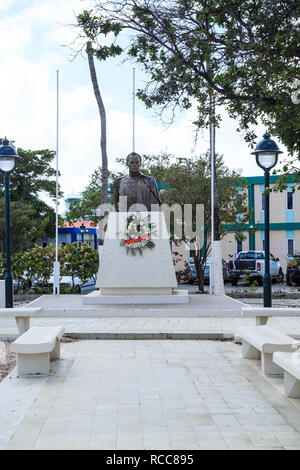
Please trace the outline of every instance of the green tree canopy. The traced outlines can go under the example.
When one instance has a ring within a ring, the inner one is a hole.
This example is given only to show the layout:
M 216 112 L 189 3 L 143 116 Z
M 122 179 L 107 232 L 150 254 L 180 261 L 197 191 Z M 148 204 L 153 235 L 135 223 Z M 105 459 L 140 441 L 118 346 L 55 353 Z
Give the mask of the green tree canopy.
M 127 51 L 129 56 L 142 65 L 150 77 L 144 89 L 138 90 L 138 95 L 149 108 L 157 104 L 162 111 L 170 107 L 188 109 L 196 100 L 198 108 L 198 117 L 195 122 L 197 129 L 207 126 L 212 118 L 209 102 L 210 93 L 214 93 L 216 105 L 225 107 L 230 116 L 239 122 L 239 131 L 243 131 L 245 140 L 253 145 L 257 137 L 252 128 L 260 119 L 271 134 L 278 137 L 286 146 L 290 154 L 299 159 L 300 151 L 300 106 L 295 99 L 295 80 L 300 77 L 299 17 L 300 7 L 298 0 L 181 0 L 96 0 L 94 12 L 87 12 L 82 16 L 83 26 L 95 36 L 106 34 L 110 31 L 117 35 L 121 30 L 128 29 L 130 33 L 131 43 Z M 99 46 L 99 59 L 102 53 Z M 220 115 L 215 120 L 220 122 Z
M 18 155 L 21 157 L 17 159 L 15 168 L 10 177 L 11 222 L 12 251 L 14 251 L 31 246 L 38 241 L 44 236 L 53 237 L 55 233 L 55 211 L 45 200 L 49 199 L 54 201 L 56 196 L 56 183 L 55 179 L 56 171 L 51 165 L 55 156 L 55 152 L 47 149 L 39 150 L 25 150 L 21 148 L 17 148 Z M 0 223 L 2 228 L 0 231 L 0 244 L 2 249 L 4 249 L 5 243 L 4 216 L 4 197 L 3 176 L 1 173 L 0 178 Z
M 192 209 L 192 224 L 194 230 L 197 224 L 196 206 L 202 204 L 204 209 L 204 232 L 198 238 L 190 239 L 182 229 L 182 238 L 192 250 L 197 275 L 199 290 L 203 292 L 204 278 L 204 268 L 209 250 L 210 244 L 211 220 L 211 200 L 210 196 L 211 186 L 211 161 L 209 153 L 203 155 L 186 158 L 181 157 L 175 159 L 166 154 L 158 156 L 147 156 L 143 158 L 143 165 L 150 174 L 161 180 L 168 189 L 161 191 L 162 201 L 170 206 L 177 203 L 182 209 L 182 227 L 185 223 L 183 216 L 185 205 L 190 205 Z M 248 222 L 250 216 L 247 201 L 246 182 L 235 172 L 228 169 L 225 164 L 222 156 L 216 154 L 216 181 L 219 207 L 218 216 L 215 221 L 218 225 L 217 230 L 221 238 L 226 233 L 223 229 L 223 224 L 238 224 L 240 233 L 244 230 L 244 224 Z M 172 229 L 172 219 L 171 222 L 171 235 L 176 235 Z
M 209 153 L 191 157 L 175 157 L 169 154 L 164 153 L 159 155 L 147 155 L 143 156 L 143 171 L 154 176 L 157 180 L 162 182 L 168 189 L 161 191 L 161 195 L 162 201 L 170 206 L 174 204 L 179 204 L 183 208 L 185 204 L 190 204 L 194 207 L 198 204 L 204 204 L 204 222 L 208 232 L 210 229 L 211 205 L 210 195 L 211 185 L 211 162 Z M 219 197 L 220 213 L 219 228 L 222 234 L 224 234 L 222 227 L 225 224 L 234 224 L 239 220 L 241 224 L 247 222 L 249 217 L 247 199 L 247 195 L 243 190 L 246 186 L 246 182 L 240 175 L 226 167 L 223 156 L 216 154 L 216 179 Z

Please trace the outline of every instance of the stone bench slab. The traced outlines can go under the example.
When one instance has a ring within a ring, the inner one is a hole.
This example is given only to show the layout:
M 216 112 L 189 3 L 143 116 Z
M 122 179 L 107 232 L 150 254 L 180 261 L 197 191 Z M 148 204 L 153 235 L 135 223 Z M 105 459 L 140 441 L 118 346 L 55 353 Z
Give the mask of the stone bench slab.
M 255 317 L 257 326 L 267 324 L 268 318 L 271 317 L 300 317 L 300 308 L 283 308 L 261 307 L 245 307 L 241 309 L 241 313 L 242 317 L 247 318 L 251 318 Z
M 31 328 L 15 340 L 10 346 L 10 351 L 17 354 L 17 363 L 18 375 L 21 377 L 44 376 L 49 375 L 50 369 L 50 361 L 60 358 L 60 340 L 64 333 L 64 329 L 61 325 L 54 327 L 33 327 Z
M 284 373 L 284 380 L 285 396 L 292 398 L 300 398 L 300 352 L 295 352 L 291 353 L 285 352 L 276 352 L 273 356 L 274 363 L 282 369 Z
M 293 352 L 300 346 L 300 342 L 267 326 L 257 326 L 255 327 L 242 327 L 237 330 L 237 336 L 241 338 L 242 342 L 242 357 L 248 359 L 259 359 L 261 356 L 262 364 L 262 373 L 265 375 L 282 375 L 282 370 L 273 361 L 273 353 L 278 351 L 285 352 Z
M 32 327 L 26 332 L 15 340 L 11 345 L 11 352 L 26 354 L 36 354 L 41 353 L 50 352 L 54 349 L 57 339 L 60 340 L 64 333 L 64 329 L 61 325 L 57 327 Z
M 34 307 L 36 308 L 30 307 L 24 307 L 22 308 L 0 308 L 0 317 L 10 317 L 14 316 L 16 321 L 19 333 L 22 334 L 27 331 L 30 327 L 30 317 L 37 317 L 43 314 L 43 307 Z

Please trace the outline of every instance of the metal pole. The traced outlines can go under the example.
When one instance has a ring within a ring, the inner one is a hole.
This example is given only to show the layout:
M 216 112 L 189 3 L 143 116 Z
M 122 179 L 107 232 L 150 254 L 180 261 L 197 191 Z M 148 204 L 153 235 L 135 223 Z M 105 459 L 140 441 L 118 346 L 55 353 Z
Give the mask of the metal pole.
M 59 295 L 60 292 L 59 279 L 60 276 L 58 258 L 58 163 L 59 141 L 59 72 L 58 69 L 56 73 L 57 77 L 57 108 L 56 131 L 56 223 L 55 246 L 55 261 L 54 266 L 53 287 L 53 295 Z
M 5 285 L 5 308 L 13 308 L 13 283 L 11 269 L 11 243 L 10 220 L 10 205 L 9 184 L 10 180 L 9 173 L 4 172 L 5 199 L 5 224 L 6 238 L 5 236 L 6 244 L 6 262 Z
M 214 250 L 214 198 L 215 176 L 214 172 L 215 160 L 215 131 L 214 124 L 210 122 L 210 143 L 211 165 L 211 261 L 209 269 L 210 275 L 210 295 L 214 295 L 215 287 L 215 266 L 214 259 L 215 255 Z M 215 104 L 213 94 L 210 97 L 210 108 L 213 112 Z
M 265 246 L 265 268 L 263 284 L 264 286 L 264 307 L 272 307 L 272 292 L 271 288 L 270 265 L 270 241 L 269 218 L 269 194 L 265 194 L 265 228 L 264 232 Z M 265 180 L 265 189 L 269 189 L 270 177 L 269 169 L 265 169 L 265 174 L 264 172 Z
M 135 152 L 135 68 L 133 68 L 133 126 L 132 143 L 132 151 Z

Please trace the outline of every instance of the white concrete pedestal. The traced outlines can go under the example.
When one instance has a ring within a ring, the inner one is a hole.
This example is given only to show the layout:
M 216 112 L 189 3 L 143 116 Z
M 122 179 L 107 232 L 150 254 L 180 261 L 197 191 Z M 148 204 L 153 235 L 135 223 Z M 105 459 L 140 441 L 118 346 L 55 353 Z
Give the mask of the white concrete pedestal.
M 176 291 L 177 284 L 168 235 L 163 212 L 145 212 L 131 213 L 122 212 L 109 214 L 108 225 L 103 247 L 101 249 L 101 256 L 96 286 L 100 289 L 83 297 L 83 304 L 136 304 L 189 303 L 188 291 Z M 124 237 L 127 217 L 131 214 L 137 214 L 143 217 L 150 216 L 150 220 L 155 230 L 150 236 L 155 245 L 153 249 L 144 249 L 141 256 L 137 251 L 135 256 L 127 253 L 126 247 L 121 245 L 121 241 Z

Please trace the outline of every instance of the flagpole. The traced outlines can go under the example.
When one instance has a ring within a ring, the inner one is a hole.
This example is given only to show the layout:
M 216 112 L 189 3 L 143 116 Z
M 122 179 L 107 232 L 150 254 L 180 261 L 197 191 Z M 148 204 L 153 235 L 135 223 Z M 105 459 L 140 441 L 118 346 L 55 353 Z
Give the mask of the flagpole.
M 60 293 L 59 283 L 60 273 L 60 266 L 58 260 L 58 167 L 59 145 L 59 72 L 57 69 L 56 73 L 57 81 L 57 102 L 56 125 L 56 219 L 55 242 L 55 256 L 53 282 L 53 295 L 59 295 Z
M 211 260 L 209 269 L 210 275 L 210 295 L 215 295 L 215 256 L 214 235 L 215 225 L 214 221 L 215 217 L 214 212 L 215 188 L 215 174 L 214 170 L 215 166 L 215 129 L 214 124 L 212 121 L 210 124 L 210 139 L 211 173 Z M 215 108 L 215 104 L 214 97 L 211 93 L 210 100 L 210 106 L 211 112 L 213 115 Z
M 135 152 L 135 68 L 133 68 L 133 115 L 132 128 L 133 126 L 132 133 L 132 151 Z

